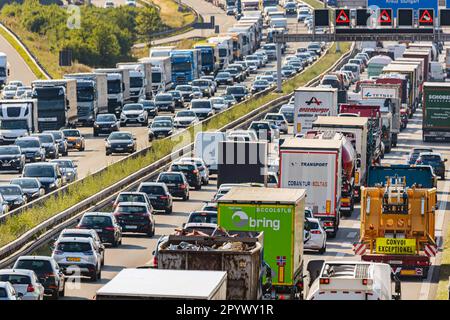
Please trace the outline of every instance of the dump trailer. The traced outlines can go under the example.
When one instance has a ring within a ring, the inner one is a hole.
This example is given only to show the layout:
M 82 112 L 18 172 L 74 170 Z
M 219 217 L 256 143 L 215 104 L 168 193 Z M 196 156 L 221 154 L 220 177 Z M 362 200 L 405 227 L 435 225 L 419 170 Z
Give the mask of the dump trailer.
M 423 86 L 423 95 L 422 110 L 423 114 L 422 125 L 422 131 L 423 141 L 450 141 L 450 83 L 442 82 L 426 82 Z
M 219 142 L 218 157 L 219 157 L 217 179 L 217 187 L 225 183 L 260 183 L 266 185 L 267 181 L 268 155 L 268 143 L 266 142 L 224 141 Z
M 279 188 L 306 189 L 307 194 L 306 205 L 311 209 L 314 216 L 322 221 L 325 230 L 330 237 L 335 237 L 339 228 L 340 218 L 340 203 L 342 184 L 342 140 L 333 138 L 334 136 L 327 139 L 304 139 L 292 138 L 286 139 L 280 147 L 280 167 Z
M 183 270 L 204 270 L 227 271 L 227 299 L 232 300 L 254 300 L 262 298 L 262 281 L 264 268 L 262 257 L 264 236 L 262 232 L 254 232 L 248 235 L 230 232 L 223 235 L 206 236 L 194 235 L 186 236 L 170 235 L 167 240 L 161 243 L 158 252 L 158 269 Z
M 303 258 L 305 198 L 306 194 L 305 189 L 288 189 L 253 187 L 232 187 L 230 191 L 218 200 L 218 225 L 229 230 L 264 232 L 264 260 L 269 266 L 272 271 L 271 278 L 271 297 L 275 299 L 297 299 L 303 297 Z
M 435 238 L 436 188 L 420 188 L 415 185 L 408 188 L 405 175 L 397 173 L 393 176 L 387 176 L 384 184 L 372 187 L 362 188 L 360 240 L 354 244 L 353 249 L 356 255 L 361 255 L 361 260 L 389 264 L 394 274 L 402 276 L 410 276 L 426 278 L 431 264 L 430 257 L 434 257 L 438 250 Z
M 221 271 L 168 270 L 148 269 L 130 269 L 122 269 L 116 276 L 97 291 L 94 299 L 99 300 L 172 300 L 226 300 L 227 272 Z

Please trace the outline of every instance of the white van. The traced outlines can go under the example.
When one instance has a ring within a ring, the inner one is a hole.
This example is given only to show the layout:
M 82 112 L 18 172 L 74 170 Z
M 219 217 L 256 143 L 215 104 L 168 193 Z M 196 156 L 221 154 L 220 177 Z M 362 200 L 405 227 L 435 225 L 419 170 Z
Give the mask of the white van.
M 203 159 L 205 163 L 209 170 L 210 174 L 217 173 L 218 167 L 218 152 L 219 142 L 226 140 L 226 134 L 223 132 L 199 132 L 196 136 L 194 146 L 194 157 Z

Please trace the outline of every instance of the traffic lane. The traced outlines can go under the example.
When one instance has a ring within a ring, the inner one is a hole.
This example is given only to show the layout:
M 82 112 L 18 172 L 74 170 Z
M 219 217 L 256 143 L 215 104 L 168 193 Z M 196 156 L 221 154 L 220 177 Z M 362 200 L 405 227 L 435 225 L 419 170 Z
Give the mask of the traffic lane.
M 22 81 L 26 85 L 31 85 L 31 82 L 37 79 L 37 78 L 17 51 L 10 44 L 4 37 L 0 35 L 0 51 L 5 53 L 7 56 L 7 60 L 9 64 L 10 68 L 10 75 L 8 76 L 8 80 L 18 80 Z
M 187 221 L 190 212 L 201 209 L 204 203 L 211 200 L 217 189 L 215 180 L 210 180 L 210 185 L 202 187 L 199 191 L 190 190 L 190 200 L 184 201 L 175 198 L 172 214 L 168 215 L 161 213 L 155 214 L 156 224 L 156 232 L 154 237 L 148 238 L 142 235 L 124 234 L 122 245 L 117 248 L 107 247 L 105 255 L 105 265 L 102 269 L 102 277 L 100 281 L 93 283 L 83 279 L 78 285 L 73 287 L 69 283 L 66 287 L 66 297 L 63 299 L 92 299 L 95 295 L 96 291 L 109 281 L 119 272 L 125 268 L 133 268 L 146 265 L 151 265 L 153 260 L 152 252 L 156 247 L 158 239 L 163 235 L 173 234 L 175 228 L 181 227 L 182 224 Z

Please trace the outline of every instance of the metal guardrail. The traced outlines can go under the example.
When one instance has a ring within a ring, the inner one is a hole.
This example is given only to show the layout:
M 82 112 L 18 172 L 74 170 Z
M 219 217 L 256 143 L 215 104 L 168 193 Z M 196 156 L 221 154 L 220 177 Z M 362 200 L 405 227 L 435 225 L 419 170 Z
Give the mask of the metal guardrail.
M 170 165 L 171 162 L 179 157 L 187 155 L 192 152 L 195 143 L 192 143 L 180 149 L 125 178 L 111 186 L 54 216 L 28 231 L 17 239 L 0 249 L 0 269 L 12 264 L 18 257 L 32 252 L 54 238 L 61 230 L 76 223 L 76 220 L 87 211 L 97 211 L 111 203 L 115 198 L 119 192 L 136 187 L 143 181 L 149 180 Z M 292 97 L 294 93 L 280 97 L 250 112 L 244 116 L 234 121 L 219 129 L 218 131 L 223 131 L 234 128 L 239 128 L 252 121 L 256 118 L 288 101 Z M 318 83 L 323 75 L 345 64 L 355 51 L 355 45 L 354 43 L 352 49 L 328 69 L 324 72 L 308 82 L 305 86 L 312 86 Z M 274 90 L 276 88 L 271 88 L 253 95 L 256 98 L 264 95 Z M 142 150 L 119 161 L 148 152 L 151 147 Z M 48 195 L 49 198 L 57 192 L 65 192 L 65 189 L 60 189 Z M 178 135 L 185 133 L 186 129 L 178 133 Z M 104 168 L 93 174 L 99 174 Z M 211 119 L 201 121 L 198 125 Z

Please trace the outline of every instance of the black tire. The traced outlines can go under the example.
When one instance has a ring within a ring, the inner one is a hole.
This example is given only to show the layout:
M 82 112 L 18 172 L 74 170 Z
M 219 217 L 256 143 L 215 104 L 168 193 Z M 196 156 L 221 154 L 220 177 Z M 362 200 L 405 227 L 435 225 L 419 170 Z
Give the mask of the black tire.
M 153 141 L 153 137 L 149 137 L 148 141 L 151 142 Z
M 148 233 L 147 231 L 147 235 L 150 239 L 151 238 L 154 236 L 154 230 L 152 226 L 152 228 Z
M 97 275 L 97 279 L 100 280 L 101 280 L 102 272 L 102 271 L 100 268 Z
M 105 155 L 108 156 L 112 153 L 106 152 Z
M 173 207 L 169 207 L 171 208 L 165 210 L 165 214 L 171 214 L 173 211 Z
M 144 122 L 140 125 L 143 127 L 149 126 L 148 125 L 148 121 L 146 122 Z
M 68 156 L 68 151 L 64 151 L 66 152 L 62 153 L 62 156 Z
M 63 289 L 59 294 L 60 297 L 64 297 L 65 295 L 65 282 L 64 280 Z
M 90 281 L 92 282 L 96 282 L 98 279 L 98 274 L 97 270 L 93 270 L 95 271 L 91 273 L 90 277 Z
M 119 242 L 118 241 L 114 239 L 111 245 L 113 245 L 111 246 L 115 248 L 118 247 Z
M 85 147 L 83 145 L 82 149 L 81 147 L 79 151 L 81 152 L 85 151 Z
M 58 289 L 57 289 L 53 291 L 51 295 L 51 300 L 58 300 L 59 298 L 59 293 Z
M 182 197 L 183 201 L 187 201 L 189 199 L 188 195 L 185 195 Z
M 195 186 L 195 190 L 201 190 L 201 185 L 202 187 L 201 183 Z
M 98 132 L 94 131 L 93 135 L 95 136 L 93 137 L 98 137 Z
M 319 254 L 323 255 L 326 251 L 326 243 L 325 246 L 318 251 Z
M 331 238 L 335 238 L 337 234 L 337 230 L 334 231 L 328 234 L 328 237 Z

